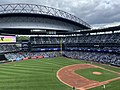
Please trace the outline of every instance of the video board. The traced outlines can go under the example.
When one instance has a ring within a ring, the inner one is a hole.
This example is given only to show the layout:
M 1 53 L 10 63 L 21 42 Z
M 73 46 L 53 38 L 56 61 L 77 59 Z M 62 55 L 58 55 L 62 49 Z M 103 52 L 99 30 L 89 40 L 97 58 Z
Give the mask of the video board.
M 16 36 L 4 36 L 0 35 L 0 43 L 15 43 L 16 41 Z

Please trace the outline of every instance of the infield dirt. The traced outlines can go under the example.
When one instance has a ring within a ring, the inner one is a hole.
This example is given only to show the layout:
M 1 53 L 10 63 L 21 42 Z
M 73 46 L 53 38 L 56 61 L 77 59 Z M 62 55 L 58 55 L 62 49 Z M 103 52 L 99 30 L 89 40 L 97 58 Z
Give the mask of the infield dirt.
M 76 64 L 74 65 L 66 66 L 60 69 L 57 73 L 57 78 L 62 82 L 67 85 L 71 87 L 74 87 L 79 90 L 85 90 L 99 86 L 106 84 L 115 80 L 116 80 L 120 79 L 120 77 L 114 78 L 106 81 L 100 82 L 92 80 L 90 80 L 86 78 L 75 73 L 74 71 L 81 69 L 94 68 L 100 68 L 104 69 L 104 68 L 90 64 Z M 103 73 L 97 72 L 93 72 L 93 74 L 99 74 L 99 75 Z M 116 73 L 119 74 L 120 74 L 120 73 Z M 108 71 L 110 71 L 109 69 Z

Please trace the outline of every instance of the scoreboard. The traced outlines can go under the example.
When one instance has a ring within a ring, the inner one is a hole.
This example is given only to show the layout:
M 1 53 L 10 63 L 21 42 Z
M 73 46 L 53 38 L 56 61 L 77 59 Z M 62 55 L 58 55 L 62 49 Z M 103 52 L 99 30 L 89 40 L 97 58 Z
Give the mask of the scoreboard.
M 16 36 L 4 36 L 0 35 L 0 43 L 15 43 L 16 41 Z

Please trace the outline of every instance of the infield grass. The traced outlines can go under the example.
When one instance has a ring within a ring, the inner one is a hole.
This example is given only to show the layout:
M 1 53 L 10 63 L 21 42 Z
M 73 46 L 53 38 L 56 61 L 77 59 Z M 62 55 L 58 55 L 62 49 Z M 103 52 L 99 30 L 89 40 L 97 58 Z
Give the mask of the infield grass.
M 88 79 L 101 82 L 104 81 L 118 77 L 119 77 L 119 75 L 109 71 L 99 68 L 86 68 L 88 69 L 83 69 L 77 70 L 74 72 Z M 92 73 L 94 72 L 100 72 L 101 74 L 102 75 L 97 75 Z

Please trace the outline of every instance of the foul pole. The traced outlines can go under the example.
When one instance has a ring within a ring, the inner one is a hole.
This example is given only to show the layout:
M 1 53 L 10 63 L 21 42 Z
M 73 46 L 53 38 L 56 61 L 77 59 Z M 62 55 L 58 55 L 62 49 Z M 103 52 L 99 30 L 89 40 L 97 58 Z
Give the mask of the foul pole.
M 60 44 L 60 51 L 62 57 L 62 39 L 61 37 Z

